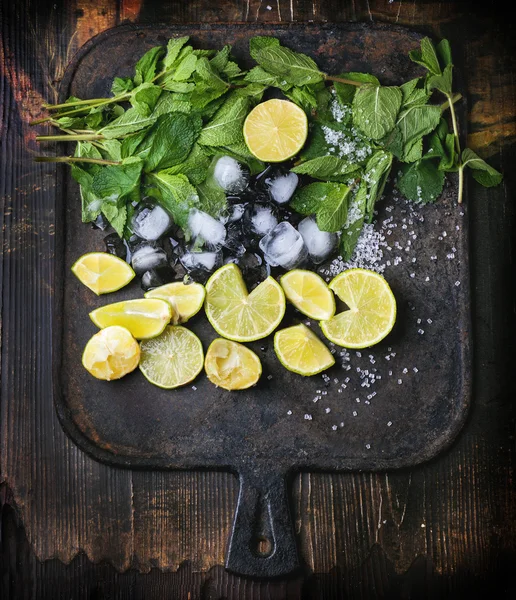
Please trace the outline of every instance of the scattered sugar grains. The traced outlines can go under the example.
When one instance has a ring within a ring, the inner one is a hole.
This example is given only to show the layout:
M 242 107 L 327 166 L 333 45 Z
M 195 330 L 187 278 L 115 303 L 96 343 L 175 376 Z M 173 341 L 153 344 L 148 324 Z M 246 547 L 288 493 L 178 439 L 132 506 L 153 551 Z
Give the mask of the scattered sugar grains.
M 375 213 L 375 220 L 370 224 L 364 224 L 354 252 L 348 261 L 339 256 L 319 267 L 319 274 L 328 281 L 343 271 L 352 268 L 364 268 L 385 275 L 388 279 L 394 271 L 404 270 L 403 279 L 425 290 L 433 278 L 431 271 L 439 263 L 449 265 L 458 259 L 454 235 L 461 229 L 457 226 L 445 232 L 439 219 L 434 223 L 430 213 L 429 222 L 438 232 L 430 239 L 437 245 L 429 252 L 425 245 L 428 240 L 416 233 L 418 224 L 425 222 L 425 209 L 416 203 L 409 203 L 395 195 L 383 199 L 380 206 L 381 216 Z M 346 430 L 344 420 L 338 424 L 337 419 L 353 416 L 359 419 L 367 419 L 374 414 L 374 407 L 385 401 L 382 391 L 387 384 L 392 390 L 392 384 L 400 391 L 420 377 L 418 367 L 413 364 L 400 364 L 392 347 L 384 348 L 379 352 L 372 348 L 365 351 L 352 351 L 330 344 L 330 350 L 346 376 L 335 377 L 335 372 L 322 374 L 317 384 L 318 389 L 308 397 L 309 407 L 305 404 L 304 421 L 315 419 L 330 431 Z M 364 150 L 359 139 L 347 137 L 349 133 L 325 128 L 324 133 L 331 153 L 351 160 Z M 435 326 L 436 316 L 415 312 L 410 330 L 413 338 L 424 339 L 425 327 L 432 333 Z M 351 225 L 362 218 L 361 210 L 352 199 L 348 210 L 347 225 Z M 347 121 L 347 109 L 334 102 L 332 106 L 333 117 L 340 123 Z M 405 304 L 410 311 L 420 311 L 421 307 L 408 299 Z M 460 278 L 451 276 L 452 289 L 457 289 L 461 285 Z M 386 429 L 393 426 L 393 419 L 384 421 Z M 364 439 L 364 446 L 369 450 L 372 446 Z

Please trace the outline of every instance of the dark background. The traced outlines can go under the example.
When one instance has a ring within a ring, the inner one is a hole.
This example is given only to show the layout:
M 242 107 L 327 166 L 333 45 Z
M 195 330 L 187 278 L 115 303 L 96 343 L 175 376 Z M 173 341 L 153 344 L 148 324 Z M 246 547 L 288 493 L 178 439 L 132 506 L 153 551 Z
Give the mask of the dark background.
M 515 413 L 512 357 L 514 353 L 514 259 L 513 254 L 516 75 L 515 32 L 512 17 L 500 3 L 307 0 L 158 2 L 133 0 L 48 2 L 3 0 L 0 10 L 0 202 L 2 259 L 0 263 L 1 309 L 0 466 L 0 598 L 234 599 L 475 598 L 516 598 L 514 570 L 516 564 Z M 447 37 L 465 65 L 458 84 L 468 100 L 467 144 L 506 175 L 503 185 L 493 190 L 470 184 L 469 199 L 474 341 L 474 404 L 466 425 L 453 447 L 429 463 L 410 470 L 375 474 L 301 474 L 293 480 L 291 494 L 297 535 L 306 572 L 288 581 L 255 582 L 228 575 L 222 565 L 238 491 L 237 479 L 227 473 L 134 472 L 110 468 L 90 460 L 65 437 L 55 416 L 50 392 L 43 383 L 50 364 L 51 310 L 55 229 L 55 166 L 33 164 L 32 157 L 40 151 L 28 122 L 41 116 L 41 102 L 53 99 L 65 66 L 80 46 L 97 33 L 125 21 L 176 23 L 223 22 L 330 22 L 353 21 L 395 23 L 439 38 Z

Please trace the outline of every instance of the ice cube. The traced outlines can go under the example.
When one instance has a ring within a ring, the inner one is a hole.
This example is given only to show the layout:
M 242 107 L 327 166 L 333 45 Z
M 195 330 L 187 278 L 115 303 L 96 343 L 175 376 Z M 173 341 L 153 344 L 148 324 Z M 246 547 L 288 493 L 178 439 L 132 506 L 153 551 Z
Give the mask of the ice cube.
M 141 286 L 144 291 L 148 291 L 155 288 L 171 282 L 176 279 L 176 273 L 172 266 L 166 266 L 155 268 L 144 272 L 141 278 Z
M 186 251 L 180 259 L 184 267 L 189 271 L 199 270 L 211 272 L 222 263 L 222 257 L 220 252 L 194 252 Z
M 338 241 L 338 234 L 322 231 L 318 228 L 315 216 L 309 216 L 302 220 L 298 225 L 298 230 L 301 235 L 308 250 L 309 255 L 314 264 L 318 264 L 324 261 L 332 253 L 336 246 Z
M 241 219 L 244 213 L 245 209 L 245 204 L 234 204 L 230 209 L 228 217 L 228 223 L 232 223 Z
M 168 265 L 168 262 L 166 252 L 161 248 L 151 244 L 142 244 L 137 247 L 133 253 L 131 263 L 135 272 L 140 275 L 149 270 Z
M 130 263 L 131 259 L 131 250 L 126 240 L 122 238 L 120 238 L 118 234 L 115 232 L 108 235 L 104 238 L 104 242 L 106 246 L 106 251 L 111 254 L 115 255 L 129 263 Z
M 291 198 L 295 191 L 299 181 L 298 174 L 291 172 L 274 178 L 267 178 L 266 182 L 269 188 L 270 194 L 273 200 L 279 204 L 287 203 Z
M 247 215 L 248 221 L 248 225 L 252 232 L 261 236 L 268 234 L 278 223 L 277 218 L 272 208 L 266 205 L 256 203 L 254 206 L 250 207 Z
M 226 230 L 223 223 L 206 213 L 195 208 L 192 208 L 189 214 L 188 221 L 188 227 L 194 239 L 199 237 L 210 246 L 220 246 L 224 241 L 226 237 Z
M 237 221 L 236 223 L 230 223 L 227 227 L 227 234 L 223 245 L 225 250 L 225 253 L 233 257 L 238 257 L 245 253 L 246 249 L 244 242 L 244 238 L 242 229 Z
M 135 213 L 132 220 L 132 228 L 134 233 L 139 237 L 147 241 L 156 241 L 172 226 L 172 220 L 168 213 L 159 205 L 144 204 Z
M 273 230 L 260 240 L 259 246 L 263 253 L 266 261 L 272 266 L 280 266 L 286 269 L 291 269 L 296 267 L 306 260 L 308 252 L 301 235 L 289 222 L 280 222 Z
M 247 187 L 249 176 L 248 170 L 241 165 L 237 160 L 229 156 L 223 156 L 217 159 L 213 171 L 213 177 L 220 187 L 226 192 L 230 194 L 236 194 L 243 191 Z

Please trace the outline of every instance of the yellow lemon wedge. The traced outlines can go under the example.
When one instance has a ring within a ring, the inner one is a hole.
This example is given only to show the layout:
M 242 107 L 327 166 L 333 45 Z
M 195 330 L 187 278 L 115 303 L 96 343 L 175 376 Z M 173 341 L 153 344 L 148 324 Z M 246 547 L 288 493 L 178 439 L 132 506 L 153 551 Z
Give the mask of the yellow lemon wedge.
M 133 336 L 138 339 L 147 339 L 159 335 L 170 321 L 172 317 L 172 308 L 166 301 L 159 299 L 144 298 L 123 301 L 103 306 L 91 312 L 90 317 L 95 324 L 101 329 L 114 325 L 118 325 L 127 328 Z
M 274 348 L 277 356 L 283 366 L 291 371 L 304 376 L 311 376 L 319 373 L 331 367 L 336 362 L 328 349 L 320 339 L 307 327 L 303 323 L 280 330 L 274 335 Z
M 105 252 L 91 252 L 83 255 L 75 262 L 71 269 L 72 271 L 81 282 L 96 294 L 99 295 L 117 291 L 126 285 L 135 277 L 135 273 L 131 266 L 119 257 Z
M 318 320 L 328 320 L 334 315 L 336 308 L 334 295 L 324 280 L 317 274 L 311 271 L 300 269 L 295 269 L 288 272 L 280 278 L 280 283 L 285 293 L 286 297 L 298 310 L 308 317 Z
M 185 323 L 196 314 L 199 312 L 203 305 L 205 297 L 205 290 L 204 286 L 198 283 L 185 284 L 182 282 L 173 282 L 155 288 L 145 293 L 145 298 L 158 298 L 167 301 L 172 307 L 173 311 L 172 324 Z

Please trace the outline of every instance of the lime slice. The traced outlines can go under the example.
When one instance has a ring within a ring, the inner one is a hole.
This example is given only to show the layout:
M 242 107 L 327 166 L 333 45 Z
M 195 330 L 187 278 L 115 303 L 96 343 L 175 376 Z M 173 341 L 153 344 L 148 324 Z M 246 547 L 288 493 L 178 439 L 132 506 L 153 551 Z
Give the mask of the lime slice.
M 302 313 L 311 318 L 318 320 L 329 320 L 335 313 L 336 308 L 334 295 L 325 282 L 319 275 L 311 271 L 299 269 L 295 269 L 286 273 L 280 278 L 280 283 L 285 293 L 287 299 Z
M 93 376 L 99 379 L 108 381 L 118 379 L 132 371 L 137 367 L 140 357 L 140 348 L 138 343 L 127 329 L 119 326 L 110 326 L 93 335 L 86 345 L 82 358 L 82 364 Z
M 83 255 L 75 262 L 71 269 L 78 279 L 91 290 L 98 295 L 117 291 L 126 285 L 135 277 L 135 273 L 131 266 L 119 257 L 105 252 L 91 252 Z
M 287 100 L 273 99 L 261 103 L 251 110 L 244 123 L 243 132 L 246 144 L 253 155 L 261 161 L 270 162 L 279 162 L 284 161 L 296 155 L 302 148 L 307 138 L 308 130 L 308 123 L 306 114 L 299 106 Z
M 328 285 L 346 305 L 350 309 L 336 315 L 329 320 L 321 322 L 321 328 L 325 336 L 334 343 L 347 348 L 360 349 L 372 346 L 385 338 L 392 329 L 396 319 L 396 302 L 393 294 L 386 280 L 376 272 L 363 269 L 350 269 L 338 275 Z
M 172 389 L 189 383 L 199 374 L 203 367 L 204 359 L 202 344 L 198 337 L 194 333 L 182 326 L 168 326 L 158 337 L 141 342 L 140 370 L 150 383 L 166 389 Z
M 117 325 L 127 328 L 134 337 L 138 339 L 145 339 L 154 337 L 160 334 L 171 320 L 172 314 L 172 310 L 170 306 L 166 301 L 159 299 L 133 299 L 103 306 L 91 312 L 90 317 L 95 324 L 102 329 L 113 325 Z
M 301 324 L 277 331 L 274 337 L 274 348 L 277 356 L 283 366 L 289 370 L 304 376 L 309 376 L 317 374 L 325 370 L 334 365 L 335 361 L 331 353 L 324 344 L 309 328 Z
M 208 377 L 212 383 L 219 387 L 229 390 L 239 390 L 246 389 L 256 384 L 260 377 L 262 372 L 262 367 L 259 357 L 252 351 L 241 344 L 221 338 L 217 338 L 211 343 L 206 354 L 205 365 L 205 370 Z
M 172 324 L 185 323 L 198 312 L 202 308 L 205 297 L 205 289 L 200 283 L 191 283 L 187 285 L 181 282 L 174 282 L 153 289 L 144 294 L 146 298 L 158 298 L 168 302 L 173 310 Z
M 231 340 L 245 342 L 261 339 L 273 332 L 282 320 L 285 310 L 285 297 L 281 286 L 270 276 L 262 282 L 249 294 L 239 268 L 232 262 L 220 268 L 211 276 L 206 285 L 205 312 L 214 329 L 222 336 Z

